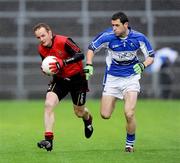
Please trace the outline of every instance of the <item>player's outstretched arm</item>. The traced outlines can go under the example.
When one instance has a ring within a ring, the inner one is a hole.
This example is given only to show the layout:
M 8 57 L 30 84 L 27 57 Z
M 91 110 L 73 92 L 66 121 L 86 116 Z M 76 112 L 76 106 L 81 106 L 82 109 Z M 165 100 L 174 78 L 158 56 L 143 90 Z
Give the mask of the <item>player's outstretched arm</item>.
M 62 62 L 64 62 L 64 66 L 65 65 L 77 62 L 84 59 L 84 54 L 82 53 L 76 53 L 73 57 L 66 59 Z
M 92 62 L 94 56 L 94 52 L 92 50 L 88 50 L 86 57 L 86 66 L 84 68 L 84 72 L 86 75 L 86 80 L 90 80 L 89 79 L 91 75 L 92 77 L 94 70 Z

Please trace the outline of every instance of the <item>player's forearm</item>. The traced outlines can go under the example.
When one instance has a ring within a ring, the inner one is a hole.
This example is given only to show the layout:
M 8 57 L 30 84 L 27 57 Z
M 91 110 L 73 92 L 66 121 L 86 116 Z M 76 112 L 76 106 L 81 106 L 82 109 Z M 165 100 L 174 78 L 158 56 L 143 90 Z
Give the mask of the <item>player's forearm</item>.
M 94 52 L 92 50 L 88 50 L 86 57 L 86 64 L 88 64 L 92 65 L 92 61 L 94 56 Z
M 143 63 L 145 67 L 147 67 L 153 63 L 154 59 L 153 57 L 147 57 Z
M 82 53 L 76 53 L 73 57 L 66 59 L 63 61 L 65 65 L 77 62 L 84 59 L 84 54 Z

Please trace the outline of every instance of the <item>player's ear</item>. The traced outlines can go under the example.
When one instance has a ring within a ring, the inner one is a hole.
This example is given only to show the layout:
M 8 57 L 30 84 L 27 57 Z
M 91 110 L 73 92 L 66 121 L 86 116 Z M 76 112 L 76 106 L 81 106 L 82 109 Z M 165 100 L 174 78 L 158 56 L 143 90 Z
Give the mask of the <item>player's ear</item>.
M 127 29 L 128 27 L 128 22 L 125 22 L 124 25 Z
M 53 34 L 51 30 L 48 31 L 48 32 L 52 40 L 53 37 Z

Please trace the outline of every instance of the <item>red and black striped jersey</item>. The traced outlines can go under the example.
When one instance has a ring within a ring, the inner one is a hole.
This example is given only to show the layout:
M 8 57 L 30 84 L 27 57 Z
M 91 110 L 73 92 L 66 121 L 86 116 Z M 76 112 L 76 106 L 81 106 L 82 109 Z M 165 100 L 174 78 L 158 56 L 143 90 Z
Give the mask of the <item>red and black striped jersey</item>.
M 42 59 L 42 61 L 45 57 L 50 56 L 56 56 L 56 57 L 61 59 L 64 60 L 72 57 L 77 53 L 81 52 L 81 50 L 80 49 L 72 39 L 65 36 L 59 35 L 54 35 L 53 40 L 52 46 L 50 47 L 45 47 L 40 44 L 38 48 L 38 51 Z M 62 70 L 56 75 L 64 78 L 70 77 L 78 73 L 82 73 L 83 71 L 83 65 L 82 61 L 79 61 L 74 63 L 68 64 L 62 68 Z

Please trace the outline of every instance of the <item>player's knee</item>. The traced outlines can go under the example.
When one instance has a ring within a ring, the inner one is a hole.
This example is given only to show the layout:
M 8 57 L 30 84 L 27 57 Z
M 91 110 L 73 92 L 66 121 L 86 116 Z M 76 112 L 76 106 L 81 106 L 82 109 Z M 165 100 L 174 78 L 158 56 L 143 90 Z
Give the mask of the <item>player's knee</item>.
M 132 111 L 125 111 L 125 116 L 127 120 L 127 121 L 131 121 L 134 117 L 134 112 Z
M 101 110 L 101 117 L 104 119 L 110 119 L 111 115 L 109 113 L 103 112 Z
M 51 112 L 52 110 L 55 106 L 56 105 L 52 102 L 48 100 L 46 100 L 45 103 L 45 111 L 47 112 Z

